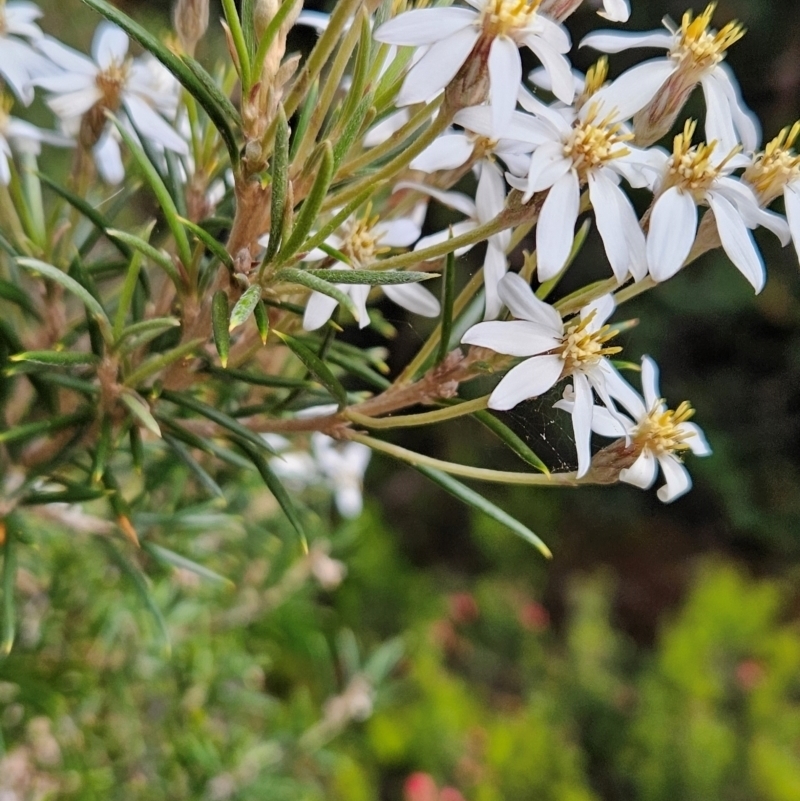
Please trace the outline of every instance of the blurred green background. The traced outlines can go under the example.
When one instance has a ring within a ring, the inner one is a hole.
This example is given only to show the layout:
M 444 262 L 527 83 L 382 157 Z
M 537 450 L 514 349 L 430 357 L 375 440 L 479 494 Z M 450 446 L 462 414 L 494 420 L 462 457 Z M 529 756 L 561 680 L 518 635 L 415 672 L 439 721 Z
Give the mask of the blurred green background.
M 182 508 L 179 490 L 189 479 L 178 472 L 150 491 L 163 503 L 164 518 L 150 521 L 170 546 L 233 580 L 234 588 L 146 563 L 172 650 L 125 572 L 98 539 L 44 530 L 20 556 L 24 569 L 18 591 L 22 622 L 18 647 L 0 666 L 0 799 L 227 799 L 387 801 L 795 801 L 800 798 L 800 594 L 800 279 L 795 253 L 758 234 L 770 273 L 766 289 L 758 298 L 725 257 L 713 254 L 625 310 L 641 322 L 625 338 L 627 359 L 650 353 L 662 367 L 662 391 L 671 403 L 690 398 L 715 456 L 690 462 L 695 490 L 666 508 L 651 494 L 623 486 L 560 492 L 494 488 L 490 495 L 544 538 L 556 555 L 551 564 L 497 525 L 471 514 L 416 473 L 375 457 L 367 476 L 368 509 L 358 522 L 341 522 L 325 503 L 318 503 L 319 540 L 349 571 L 339 586 L 314 581 L 268 498 L 253 504 L 254 487 L 242 486 L 229 503 L 238 514 L 233 523 L 208 504 Z M 714 20 L 741 19 L 749 31 L 728 57 L 769 139 L 800 115 L 800 19 L 796 0 L 721 0 Z M 407 437 L 405 444 L 445 458 L 514 469 L 517 464 L 477 428 L 455 425 Z M 550 398 L 519 407 L 507 420 L 548 462 L 570 465 L 570 434 L 559 424 L 547 423 Z M 70 44 L 86 47 L 97 20 L 76 0 L 44 5 L 44 28 Z M 632 30 L 656 28 L 666 13 L 679 20 L 686 6 L 672 0 L 633 0 Z M 574 270 L 575 283 L 608 271 L 594 233 Z M 401 367 L 420 340 L 405 321 L 394 319 L 400 335 L 390 345 L 392 367 Z M 167 26 L 165 2 L 118 3 L 156 29 Z M 574 41 L 598 24 L 589 3 L 568 22 Z M 613 75 L 642 56 L 636 53 L 611 57 Z M 576 50 L 573 63 L 585 69 L 593 54 Z M 208 57 L 221 42 L 217 32 L 201 55 Z M 701 101 L 695 97 L 689 111 L 702 115 Z

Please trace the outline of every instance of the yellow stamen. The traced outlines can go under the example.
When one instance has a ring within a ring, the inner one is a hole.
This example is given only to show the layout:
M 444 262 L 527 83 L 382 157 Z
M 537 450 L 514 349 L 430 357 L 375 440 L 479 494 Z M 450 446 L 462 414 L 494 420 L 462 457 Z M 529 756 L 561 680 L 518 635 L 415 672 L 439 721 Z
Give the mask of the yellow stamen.
M 607 56 L 602 56 L 597 62 L 588 69 L 586 73 L 584 89 L 578 101 L 578 106 L 581 106 L 598 91 L 601 89 L 608 79 L 609 64 Z
M 558 353 L 565 363 L 564 372 L 568 374 L 595 365 L 604 357 L 621 352 L 621 347 L 608 347 L 604 344 L 617 336 L 618 331 L 612 329 L 610 325 L 604 325 L 599 330 L 592 332 L 586 330 L 597 313 L 593 310 L 586 318 L 566 329 L 561 346 Z
M 679 34 L 679 40 L 673 49 L 672 56 L 688 68 L 703 71 L 710 69 L 724 59 L 727 50 L 747 33 L 745 27 L 737 21 L 730 22 L 717 32 L 710 29 L 711 20 L 717 4 L 712 1 L 700 15 L 694 18 L 692 11 L 687 11 L 683 16 Z
M 492 37 L 508 35 L 517 30 L 527 27 L 531 23 L 535 16 L 542 0 L 489 0 L 482 10 L 480 20 L 481 27 L 488 37 Z
M 371 202 L 367 207 L 362 218 L 353 218 L 344 225 L 343 240 L 340 250 L 346 255 L 357 265 L 369 264 L 377 256 L 391 249 L 387 247 L 379 247 L 379 242 L 383 234 L 381 233 L 376 234 L 372 231 L 379 221 L 379 215 L 371 215 Z
M 584 121 L 577 124 L 563 150 L 565 156 L 571 158 L 581 180 L 585 181 L 590 171 L 615 159 L 628 155 L 631 151 L 622 144 L 635 138 L 632 133 L 626 133 L 622 124 L 614 121 L 614 113 L 601 120 L 597 119 L 598 107 L 593 103 Z
M 800 134 L 800 120 L 792 126 L 784 128 L 765 148 L 764 152 L 758 155 L 754 162 L 744 173 L 744 177 L 755 189 L 762 203 L 767 204 L 784 192 L 784 187 L 790 182 L 800 180 L 800 156 L 792 150 Z
M 674 410 L 663 410 L 663 400 L 655 404 L 644 420 L 633 431 L 631 437 L 634 444 L 640 451 L 647 450 L 657 456 L 689 449 L 686 440 L 695 435 L 693 431 L 684 429 L 683 425 L 694 415 L 694 410 L 688 402 L 684 401 Z

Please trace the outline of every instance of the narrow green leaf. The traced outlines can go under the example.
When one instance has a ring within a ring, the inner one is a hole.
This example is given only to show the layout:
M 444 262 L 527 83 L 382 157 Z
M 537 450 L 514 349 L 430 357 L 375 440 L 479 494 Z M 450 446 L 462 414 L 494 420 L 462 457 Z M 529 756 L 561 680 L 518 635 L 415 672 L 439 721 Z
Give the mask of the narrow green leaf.
M 276 278 L 284 282 L 298 284 L 333 298 L 341 305 L 348 310 L 356 321 L 360 323 L 360 312 L 353 300 L 349 295 L 334 284 L 307 271 L 291 268 L 284 268 L 276 273 Z M 336 273 L 345 273 L 345 270 L 335 270 Z
M 268 488 L 275 498 L 286 516 L 300 537 L 304 551 L 308 551 L 307 539 L 300 515 L 289 494 L 262 454 L 244 443 L 240 443 L 240 447 L 252 461 Z
M 0 641 L 0 657 L 7 657 L 12 650 L 16 631 L 15 589 L 17 568 L 15 542 L 15 516 L 10 516 L 4 520 L 0 520 L 0 532 L 4 536 L 3 549 L 3 563 L 2 586 L 3 605 L 2 634 Z
M 306 367 L 334 397 L 342 408 L 347 405 L 347 395 L 344 388 L 325 363 L 320 360 L 316 354 L 305 345 L 293 337 L 276 331 L 275 333 L 303 363 Z
M 405 652 L 405 645 L 401 637 L 395 637 L 381 645 L 369 658 L 363 668 L 363 672 L 370 680 L 374 686 L 378 686 L 386 679 L 401 660 Z
M 439 277 L 438 273 L 415 271 L 402 271 L 388 270 L 384 271 L 366 270 L 322 270 L 310 269 L 302 271 L 304 275 L 309 275 L 335 284 L 354 284 L 375 286 L 417 283 Z M 279 278 L 288 268 L 277 272 Z
M 170 329 L 175 328 L 180 326 L 180 320 L 174 317 L 165 317 L 161 318 L 152 318 L 135 323 L 123 329 L 114 345 L 115 350 L 123 344 L 128 345 L 132 339 L 137 347 L 153 338 Z
M 337 169 L 342 163 L 361 132 L 368 114 L 372 108 L 373 96 L 370 92 L 360 102 L 350 116 L 346 118 L 346 123 L 337 138 L 333 153 L 335 165 Z M 372 114 L 374 119 L 374 110 Z
M 85 200 L 59 185 L 45 174 L 39 173 L 40 179 L 48 186 L 90 221 L 100 233 L 107 237 L 111 222 Z M 112 238 L 111 242 L 124 257 L 129 260 L 132 254 L 131 249 L 122 241 L 114 241 Z M 81 248 L 81 255 L 85 255 L 83 246 Z
M 445 259 L 444 278 L 442 282 L 441 303 L 442 310 L 440 339 L 436 363 L 442 362 L 448 355 L 453 326 L 454 306 L 456 292 L 455 279 L 456 272 L 455 265 L 455 252 L 450 252 Z
M 255 57 L 257 45 L 256 42 L 255 19 L 255 0 L 242 0 L 241 5 L 241 23 L 246 47 L 251 63 Z M 260 76 L 254 74 L 254 83 L 258 81 Z
M 511 530 L 536 548 L 548 559 L 552 558 L 552 553 L 545 543 L 535 534 L 521 523 L 478 493 L 442 471 L 419 465 L 411 465 L 430 480 L 449 492 L 467 505 L 480 511 Z
M 66 503 L 70 504 L 87 502 L 99 499 L 107 496 L 107 490 L 88 487 L 70 487 L 69 489 L 57 491 L 37 492 L 32 492 L 26 495 L 24 499 L 24 505 L 28 506 L 37 505 L 44 505 L 54 503 Z
M 206 341 L 202 338 L 197 338 L 162 354 L 155 356 L 141 364 L 136 370 L 126 377 L 125 385 L 135 387 L 146 379 L 173 363 L 190 355 Z
M 550 472 L 546 465 L 528 445 L 507 426 L 490 412 L 485 410 L 474 413 L 474 417 L 482 424 L 491 431 L 522 459 L 527 463 L 546 474 Z
M 106 468 L 108 457 L 112 449 L 113 424 L 110 416 L 105 415 L 102 420 L 100 427 L 100 433 L 94 455 L 93 459 L 91 475 L 91 482 L 96 485 L 100 483 Z
M 239 64 L 239 72 L 243 89 L 243 94 L 247 95 L 252 85 L 251 76 L 251 63 L 236 5 L 234 0 L 221 0 L 226 22 L 230 31 Z
M 200 437 L 178 425 L 174 419 L 161 415 L 159 419 L 161 425 L 169 430 L 172 436 L 191 447 L 216 456 L 221 460 L 240 469 L 248 470 L 254 468 L 251 462 L 244 458 L 239 453 L 225 448 L 213 440 Z
M 361 379 L 371 386 L 382 391 L 392 386 L 390 381 L 372 369 L 364 363 L 351 356 L 332 350 L 327 356 L 327 360 L 355 376 Z
M 105 311 L 98 301 L 82 286 L 76 281 L 61 270 L 49 264 L 33 258 L 21 258 L 16 260 L 20 266 L 34 273 L 38 273 L 44 277 L 53 281 L 58 284 L 81 300 L 84 305 L 103 330 L 104 334 L 111 334 L 111 325 Z
M 243 382 L 257 386 L 285 389 L 319 389 L 320 385 L 316 382 L 305 379 L 254 373 L 242 370 L 229 369 L 223 370 L 210 365 L 206 370 L 213 375 Z
M 152 616 L 162 637 L 164 648 L 168 655 L 171 651 L 171 645 L 168 627 L 161 611 L 150 590 L 147 577 L 142 573 L 141 569 L 129 560 L 109 538 L 103 538 L 98 540 L 105 548 L 112 559 L 128 578 L 146 608 Z
M 143 543 L 143 549 L 152 555 L 155 559 L 163 564 L 171 567 L 189 571 L 203 578 L 216 582 L 224 584 L 231 587 L 235 586 L 234 582 L 210 569 L 199 564 L 190 559 L 171 550 L 150 542 Z
M 247 321 L 260 301 L 262 293 L 262 289 L 260 285 L 254 284 L 247 289 L 241 296 L 235 305 L 231 313 L 229 327 L 229 331 L 232 331 Z
M 183 463 L 194 475 L 200 484 L 213 496 L 224 499 L 225 497 L 224 492 L 217 483 L 197 461 L 192 455 L 183 443 L 166 433 L 163 438 L 164 440 Z
M 158 249 L 143 239 L 133 234 L 115 229 L 109 229 L 106 233 L 112 241 L 117 241 L 125 243 L 158 266 L 162 267 L 179 291 L 184 290 L 184 283 L 177 270 L 171 256 L 164 251 Z
M 93 365 L 99 362 L 98 357 L 91 353 L 87 353 L 68 351 L 57 351 L 28 351 L 15 354 L 9 357 L 10 362 L 27 362 L 52 366 L 61 366 L 66 367 L 80 365 Z
M 319 81 L 315 80 L 309 89 L 300 112 L 294 132 L 289 157 L 292 162 L 295 158 L 300 144 L 304 137 L 309 125 L 315 109 L 319 95 Z M 291 1 L 289 0 L 284 5 L 288 7 Z
M 349 257 L 347 257 L 344 253 L 325 242 L 321 242 L 318 247 L 329 256 L 337 261 L 346 265 L 351 268 L 353 266 Z
M 279 255 L 280 261 L 286 261 L 299 250 L 315 223 L 330 186 L 334 172 L 333 148 L 329 140 L 325 140 L 322 146 L 322 156 L 312 188 L 301 207 L 288 240 L 282 245 Z
M 162 398 L 202 416 L 208 419 L 259 449 L 266 451 L 272 455 L 276 455 L 274 449 L 267 443 L 265 439 L 252 431 L 231 417 L 215 408 L 191 396 L 169 390 L 163 390 L 161 394 Z
M 142 473 L 144 461 L 144 451 L 142 437 L 140 428 L 136 425 L 131 425 L 129 432 L 129 442 L 133 467 L 140 474 Z
M 223 244 L 216 239 L 202 227 L 184 217 L 180 217 L 180 222 L 194 234 L 217 259 L 227 267 L 230 272 L 234 272 L 234 261 Z
M 283 0 L 277 12 L 267 26 L 263 33 L 259 42 L 257 51 L 252 63 L 253 63 L 252 74 L 255 81 L 259 81 L 262 75 L 265 61 L 270 47 L 284 22 L 298 2 L 303 0 Z
M 263 302 L 259 302 L 254 309 L 254 316 L 261 340 L 263 345 L 267 345 L 270 327 L 269 317 Z
M 238 115 L 229 117 L 229 108 L 219 100 L 220 93 L 218 89 L 214 92 L 210 91 L 209 85 L 215 86 L 210 76 L 196 62 L 190 66 L 185 59 L 181 59 L 171 51 L 151 33 L 128 16 L 105 0 L 83 0 L 84 3 L 120 27 L 143 47 L 158 59 L 197 100 L 208 114 L 224 141 L 229 152 L 234 169 L 238 164 L 239 153 L 230 123 L 239 124 Z M 202 80 L 198 72 L 203 75 Z
M 123 392 L 120 397 L 122 402 L 143 426 L 157 437 L 161 438 L 161 431 L 159 426 L 153 416 L 147 403 L 138 396 L 129 392 Z
M 178 255 L 184 266 L 188 269 L 192 263 L 192 254 L 186 231 L 181 221 L 174 201 L 157 170 L 140 145 L 126 128 L 111 114 L 111 119 L 129 150 L 143 173 L 146 180 L 156 197 L 175 240 Z
M 289 180 L 289 145 L 290 131 L 282 104 L 278 105 L 275 145 L 272 160 L 272 183 L 270 236 L 263 262 L 265 264 L 269 263 L 277 252 L 281 239 L 281 224 L 285 213 Z
M 26 424 L 13 427 L 4 431 L 0 431 L 0 444 L 29 439 L 44 434 L 51 434 L 61 430 L 86 423 L 93 417 L 93 413 L 87 409 L 72 414 L 53 417 L 49 419 Z
M 222 289 L 215 291 L 212 301 L 212 327 L 215 344 L 223 368 L 227 366 L 230 349 L 230 337 L 229 328 L 230 322 L 228 298 L 227 293 Z
M 132 302 L 136 288 L 138 283 L 142 260 L 142 254 L 136 251 L 129 260 L 129 265 L 122 288 L 114 321 L 113 332 L 116 342 L 118 343 L 124 328 L 126 318 Z

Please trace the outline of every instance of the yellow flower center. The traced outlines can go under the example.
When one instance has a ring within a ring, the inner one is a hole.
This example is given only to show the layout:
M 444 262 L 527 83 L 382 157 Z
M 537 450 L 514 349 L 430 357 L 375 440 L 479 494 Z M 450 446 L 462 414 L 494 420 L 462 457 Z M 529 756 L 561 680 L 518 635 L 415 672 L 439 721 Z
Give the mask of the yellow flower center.
M 529 26 L 535 17 L 542 0 L 488 0 L 482 9 L 479 22 L 487 37 L 493 38 L 499 36 L 509 35 L 515 31 Z
M 742 149 L 737 146 L 720 162 L 713 165 L 711 161 L 717 142 L 703 143 L 693 146 L 692 139 L 698 123 L 694 120 L 687 120 L 683 133 L 676 136 L 674 140 L 673 154 L 670 160 L 664 190 L 676 186 L 693 195 L 698 202 L 702 200 L 729 160 Z
M 343 241 L 340 249 L 356 266 L 371 263 L 377 255 L 387 252 L 390 248 L 378 246 L 382 234 L 375 234 L 373 230 L 379 219 L 378 215 L 371 216 L 371 206 L 369 206 L 363 217 L 350 219 L 343 227 Z
M 717 4 L 712 1 L 700 15 L 694 18 L 692 12 L 688 11 L 683 15 L 680 31 L 675 32 L 679 38 L 671 53 L 672 57 L 681 63 L 682 67 L 703 72 L 714 67 L 724 59 L 727 49 L 743 37 L 747 30 L 737 20 L 727 24 L 718 32 L 710 29 L 711 20 Z
M 98 72 L 95 81 L 102 94 L 102 98 L 99 102 L 102 107 L 115 112 L 119 107 L 123 88 L 127 80 L 130 66 L 130 62 L 126 61 L 121 63 L 113 62 L 105 70 Z
M 800 133 L 800 122 L 796 122 L 793 126 L 784 128 L 776 138 L 772 140 L 744 173 L 744 177 L 755 189 L 761 201 L 766 205 L 781 194 L 787 183 L 800 179 L 800 157 L 792 149 Z
M 607 56 L 602 56 L 599 60 L 586 71 L 584 89 L 576 101 L 576 107 L 581 108 L 595 94 L 603 87 L 608 78 L 608 73 L 609 65 Z
M 597 119 L 597 106 L 593 104 L 583 122 L 577 123 L 564 146 L 563 152 L 566 157 L 570 158 L 581 179 L 585 181 L 590 171 L 615 159 L 628 155 L 631 151 L 623 145 L 634 138 L 633 133 L 626 133 L 622 124 L 614 121 L 613 113 L 601 121 Z
M 656 456 L 689 449 L 686 440 L 695 434 L 691 431 L 683 429 L 682 424 L 688 421 L 694 414 L 694 410 L 688 402 L 684 401 L 674 410 L 662 410 L 663 401 L 659 401 L 643 421 L 637 425 L 631 435 L 634 445 L 641 451 L 647 450 Z
M 599 330 L 592 332 L 586 330 L 597 312 L 593 311 L 584 319 L 566 329 L 558 354 L 565 363 L 564 374 L 570 374 L 595 365 L 604 357 L 621 352 L 622 348 L 613 346 L 608 348 L 605 344 L 616 336 L 618 332 L 607 325 L 602 326 Z

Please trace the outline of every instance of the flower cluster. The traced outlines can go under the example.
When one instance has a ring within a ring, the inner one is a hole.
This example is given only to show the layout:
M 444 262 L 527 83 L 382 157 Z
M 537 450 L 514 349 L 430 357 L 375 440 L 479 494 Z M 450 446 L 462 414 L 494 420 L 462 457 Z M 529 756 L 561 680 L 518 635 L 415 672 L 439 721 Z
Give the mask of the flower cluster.
M 9 463 L 0 498 L 0 521 L 53 502 L 105 502 L 121 534 L 136 542 L 165 458 L 187 470 L 196 491 L 224 498 L 227 470 L 261 477 L 304 542 L 307 536 L 301 489 L 325 486 L 344 517 L 358 515 L 369 448 L 408 462 L 449 491 L 502 521 L 546 552 L 539 538 L 453 477 L 548 486 L 625 482 L 649 488 L 660 468 L 667 480 L 658 497 L 671 502 L 691 487 L 682 459 L 711 453 L 685 402 L 671 411 L 659 395 L 654 362 L 642 360 L 642 396 L 625 378 L 641 357 L 618 359 L 631 320 L 613 320 L 626 301 L 667 281 L 709 251 L 719 247 L 758 293 L 767 273 L 752 232 L 761 226 L 800 252 L 800 124 L 786 129 L 762 150 L 758 123 L 745 104 L 725 57 L 746 31 L 737 21 L 714 27 L 715 4 L 653 32 L 595 31 L 577 45 L 607 54 L 651 47 L 664 52 L 617 75 L 606 54 L 582 75 L 570 63 L 577 50 L 564 23 L 588 5 L 578 0 L 468 0 L 445 7 L 374 4 L 341 0 L 330 16 L 302 10 L 300 0 L 223 3 L 228 59 L 210 71 L 197 59 L 209 22 L 207 1 L 179 0 L 171 34 L 158 38 L 105 0 L 83 0 L 102 16 L 87 57 L 43 32 L 34 2 L 0 0 L 0 78 L 9 91 L 0 102 L 0 350 L 7 408 L 0 446 Z M 429 425 L 474 416 L 536 471 L 503 472 L 436 459 L 379 438 L 381 429 Z M 552 415 L 569 414 L 575 440 L 574 471 L 552 472 L 498 413 L 553 391 Z M 559 283 L 580 257 L 587 216 L 594 220 L 607 258 L 606 277 L 563 294 Z M 420 345 L 401 371 L 393 373 L 375 339 L 396 334 L 400 308 L 410 312 Z M 70 178 L 38 177 L 42 145 L 74 148 Z M 56 120 L 51 131 L 23 119 L 38 90 Z M 306 59 L 286 49 L 294 26 L 311 26 L 314 47 Z M 697 87 L 705 99 L 704 134 L 680 113 Z M 600 16 L 616 24 L 628 23 L 628 0 L 603 0 Z M 120 489 L 137 470 L 149 477 L 133 500 Z M 524 76 L 521 47 L 539 66 Z M 593 435 L 615 440 L 596 451 Z M 782 197 L 787 217 L 768 208 Z M 441 276 L 439 294 L 423 285 Z M 469 390 L 491 380 L 484 396 Z M 351 322 L 368 331 L 342 333 Z

